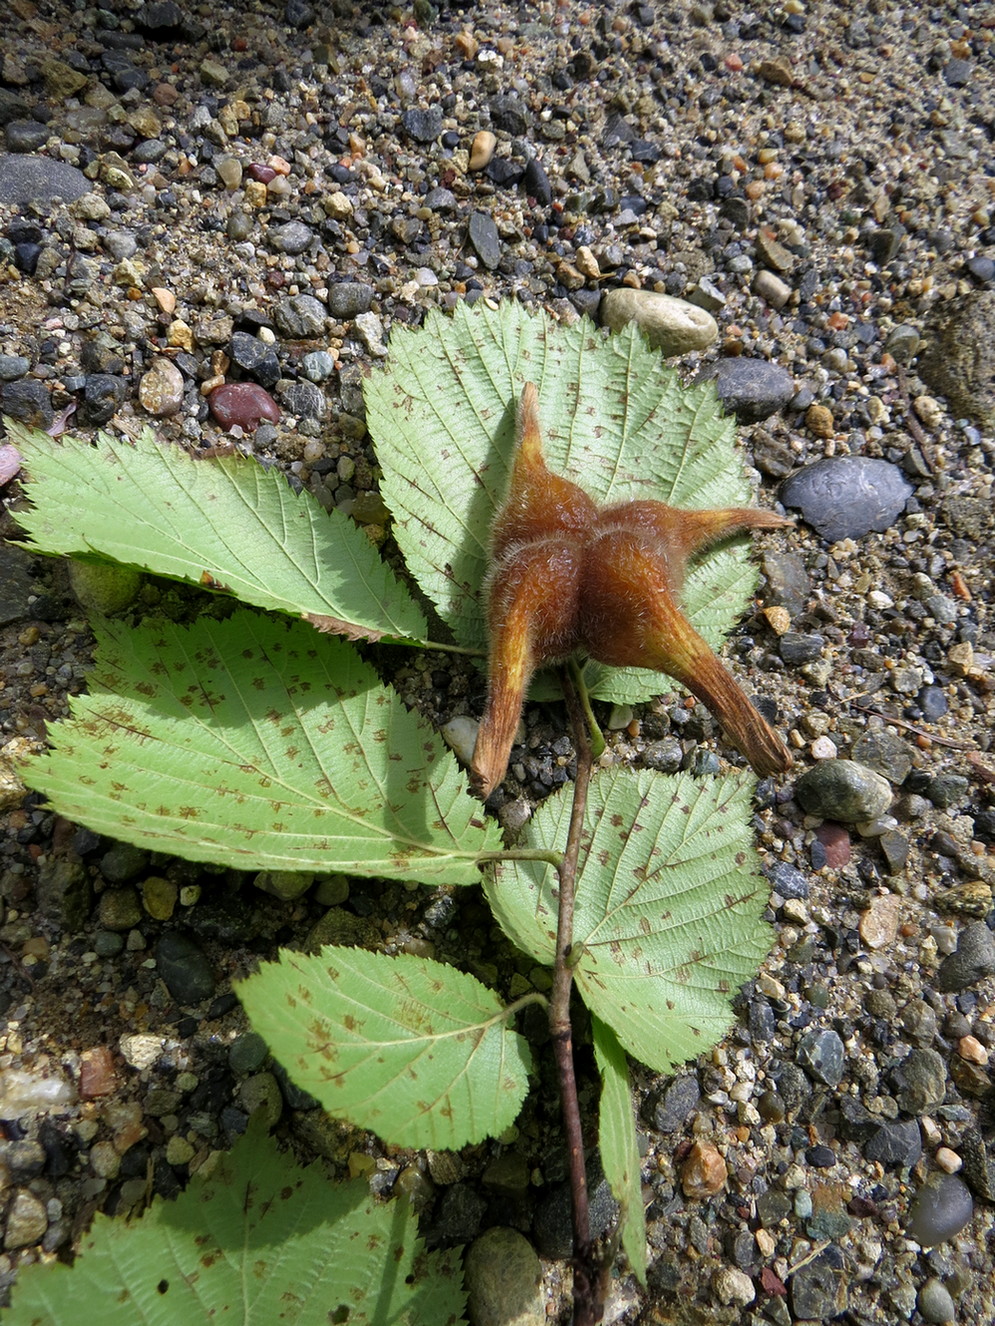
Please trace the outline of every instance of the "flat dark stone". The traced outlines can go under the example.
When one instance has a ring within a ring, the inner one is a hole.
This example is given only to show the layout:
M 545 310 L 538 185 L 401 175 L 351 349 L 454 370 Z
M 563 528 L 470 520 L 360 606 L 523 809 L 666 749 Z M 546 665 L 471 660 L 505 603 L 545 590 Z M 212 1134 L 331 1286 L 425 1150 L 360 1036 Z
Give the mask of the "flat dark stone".
M 857 456 L 824 458 L 805 467 L 787 479 L 781 486 L 780 497 L 785 506 L 800 509 L 805 520 L 829 543 L 846 538 L 858 539 L 870 532 L 888 530 L 900 515 L 913 491 L 913 486 L 895 465 L 880 459 Z
M 501 257 L 501 244 L 495 222 L 487 213 L 476 211 L 470 216 L 468 232 L 471 244 L 484 266 L 491 271 L 497 267 Z
M 405 112 L 401 118 L 401 124 L 404 131 L 408 136 L 417 142 L 425 144 L 431 143 L 438 139 L 442 130 L 442 114 L 440 108 L 435 107 L 427 109 L 413 108 Z
M 795 385 L 791 374 L 781 367 L 762 359 L 747 357 L 731 357 L 720 360 L 703 371 L 696 380 L 714 380 L 719 397 L 727 411 L 734 413 L 740 423 L 756 423 L 768 418 L 786 405 L 795 394 Z
M 548 206 L 552 199 L 552 187 L 547 173 L 539 158 L 532 158 L 527 164 L 522 181 L 522 186 L 527 196 L 534 198 L 539 205 Z
M 0 204 L 26 205 L 33 201 L 44 202 L 61 199 L 71 203 L 90 190 L 92 186 L 81 171 L 67 163 L 40 156 L 5 153 L 0 153 Z

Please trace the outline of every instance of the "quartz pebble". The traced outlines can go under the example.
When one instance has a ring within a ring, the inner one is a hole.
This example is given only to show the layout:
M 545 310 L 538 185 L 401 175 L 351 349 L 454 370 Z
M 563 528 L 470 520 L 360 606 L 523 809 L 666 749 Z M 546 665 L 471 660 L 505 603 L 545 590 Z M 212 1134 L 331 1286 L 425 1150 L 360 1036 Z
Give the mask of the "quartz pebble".
M 706 348 L 718 336 L 718 327 L 711 315 L 704 310 L 686 301 L 650 291 L 621 288 L 606 292 L 600 301 L 600 316 L 602 323 L 616 332 L 632 322 L 642 330 L 653 347 L 659 349 L 664 356 L 671 357 Z

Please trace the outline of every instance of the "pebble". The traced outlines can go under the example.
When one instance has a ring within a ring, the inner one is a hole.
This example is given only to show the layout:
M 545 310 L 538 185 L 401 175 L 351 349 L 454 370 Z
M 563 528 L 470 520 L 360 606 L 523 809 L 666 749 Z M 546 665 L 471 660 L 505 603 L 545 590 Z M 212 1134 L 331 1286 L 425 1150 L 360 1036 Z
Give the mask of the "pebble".
M 321 302 L 313 295 L 300 294 L 280 300 L 273 309 L 273 318 L 280 332 L 289 339 L 300 340 L 316 338 L 322 335 L 325 326 L 326 312 Z
M 862 915 L 859 928 L 859 932 L 864 945 L 873 950 L 886 949 L 892 945 L 897 937 L 898 923 L 901 905 L 899 897 L 893 894 L 884 894 L 873 897 L 870 906 Z
M 412 108 L 402 114 L 401 125 L 406 134 L 418 143 L 429 144 L 438 139 L 442 132 L 442 110 L 436 106 L 429 108 Z
M 464 768 L 471 764 L 480 721 L 464 714 L 451 719 L 442 726 L 441 734 Z
M 755 275 L 752 287 L 754 293 L 773 309 L 779 310 L 787 304 L 793 292 L 792 287 L 772 272 L 762 268 Z
M 664 1135 L 679 1131 L 698 1108 L 701 1102 L 701 1094 L 696 1076 L 682 1075 L 673 1079 L 655 1098 L 652 1108 L 652 1120 L 654 1129 Z
M 927 1181 L 918 1191 L 910 1207 L 907 1231 L 910 1237 L 924 1247 L 931 1247 L 948 1241 L 957 1235 L 973 1218 L 974 1206 L 970 1191 L 957 1175 L 943 1174 Z
M 811 856 L 813 867 L 817 869 L 842 869 L 850 860 L 852 847 L 850 835 L 843 825 L 831 822 L 826 822 L 818 826 L 815 832 L 815 839 L 812 845 Z M 836 757 L 827 755 L 828 760 Z
M 48 1227 L 48 1218 L 45 1206 L 33 1193 L 26 1189 L 22 1189 L 16 1192 L 7 1213 L 4 1248 L 9 1251 L 40 1243 Z
M 139 382 L 138 392 L 139 402 L 146 411 L 156 417 L 168 417 L 178 412 L 182 405 L 184 385 L 184 380 L 181 372 L 171 360 L 160 356 L 153 360 L 147 372 L 143 374 Z
M 939 1279 L 932 1277 L 918 1290 L 917 1305 L 924 1321 L 935 1326 L 944 1326 L 955 1321 L 956 1309 L 954 1301 L 950 1293 Z
M 70 164 L 47 157 L 20 154 L 0 153 L 0 204 L 26 208 L 33 202 L 44 205 L 60 199 L 71 203 L 91 190 L 91 183 L 82 172 Z M 42 125 L 46 140 L 49 131 Z
M 167 930 L 160 937 L 155 950 L 156 969 L 173 999 L 180 1005 L 195 1005 L 213 995 L 216 983 L 214 973 L 210 963 L 200 946 L 192 938 L 177 931 Z
M 486 269 L 491 270 L 496 269 L 501 259 L 502 247 L 496 224 L 489 214 L 478 210 L 471 213 L 468 225 L 468 237 L 471 245 Z
M 837 1086 L 842 1081 L 846 1058 L 844 1045 L 838 1033 L 831 1029 L 813 1028 L 803 1035 L 798 1045 L 796 1057 L 798 1064 L 816 1081 L 831 1087 Z
M 919 1124 L 914 1121 L 895 1121 L 882 1124 L 864 1144 L 864 1154 L 867 1160 L 884 1165 L 891 1165 L 901 1168 L 910 1168 L 918 1163 L 922 1155 L 922 1142 Z
M 960 992 L 995 973 L 995 937 L 985 922 L 979 921 L 966 926 L 960 935 L 955 951 L 942 960 L 936 978 L 936 988 L 942 992 Z
M 48 390 L 42 382 L 28 379 L 8 382 L 0 392 L 0 404 L 2 404 L 2 413 L 17 421 L 39 429 L 47 429 L 52 422 L 54 415 Z
M 348 321 L 370 310 L 375 293 L 373 286 L 363 282 L 353 281 L 343 281 L 329 285 L 326 302 L 329 314 L 337 321 Z
M 541 1288 L 542 1268 L 538 1257 L 528 1240 L 515 1229 L 495 1225 L 475 1240 L 465 1254 L 463 1268 L 468 1316 L 475 1326 L 544 1326 L 547 1320 Z
M 888 811 L 892 801 L 892 789 L 887 779 L 851 759 L 823 760 L 803 774 L 795 784 L 795 796 L 807 813 L 827 819 L 850 823 L 858 823 L 875 819 Z
M 705 1199 L 719 1193 L 726 1185 L 728 1178 L 728 1167 L 721 1153 L 712 1145 L 696 1140 L 680 1168 L 680 1180 L 682 1189 L 686 1197 L 694 1199 Z
M 853 746 L 853 758 L 897 786 L 903 783 L 912 769 L 913 753 L 908 743 L 892 733 L 882 730 L 872 730 L 864 733 Z
M 947 1074 L 945 1061 L 938 1052 L 930 1048 L 920 1047 L 912 1049 L 893 1071 L 895 1100 L 903 1112 L 916 1116 L 933 1110 L 942 1103 L 946 1092 Z
M 711 1284 L 713 1294 L 720 1304 L 727 1306 L 733 1305 L 743 1308 L 753 1302 L 756 1296 L 756 1289 L 749 1275 L 735 1267 L 721 1266 L 713 1274 Z
M 841 1254 L 833 1244 L 811 1261 L 803 1261 L 794 1272 L 789 1282 L 791 1306 L 795 1320 L 828 1321 L 842 1315 L 848 1305 L 847 1277 Z
M 896 466 L 885 460 L 860 456 L 822 458 L 798 471 L 782 483 L 780 497 L 785 506 L 800 509 L 805 520 L 828 542 L 833 543 L 845 538 L 859 539 L 870 532 L 888 530 L 900 515 L 913 491 L 912 485 Z
M 719 397 L 727 411 L 734 414 L 741 424 L 762 422 L 787 405 L 794 395 L 794 380 L 787 370 L 766 360 L 743 356 L 722 359 L 699 374 L 697 381 L 714 380 Z
M 684 300 L 651 291 L 620 288 L 605 292 L 600 303 L 599 314 L 603 325 L 617 332 L 632 322 L 643 331 L 652 347 L 660 350 L 665 357 L 673 357 L 704 349 L 718 337 L 718 328 L 714 319 L 706 310 Z
M 82 1100 L 92 1100 L 112 1093 L 118 1085 L 117 1075 L 114 1070 L 113 1059 L 110 1049 L 106 1046 L 98 1046 L 82 1053 L 80 1061 L 79 1084 L 79 1093 Z
M 371 311 L 359 314 L 354 320 L 354 328 L 357 337 L 371 355 L 375 358 L 386 358 L 388 353 L 388 347 L 385 337 L 383 322 L 377 314 Z
M 261 421 L 278 422 L 281 416 L 279 408 L 270 394 L 257 383 L 228 383 L 215 388 L 208 397 L 208 404 L 212 415 L 223 428 L 229 430 L 237 426 L 246 431 L 254 431 Z
M 280 252 L 293 256 L 304 253 L 314 241 L 314 234 L 310 227 L 299 221 L 291 221 L 278 226 L 272 227 L 268 234 L 269 243 Z
M 480 130 L 474 137 L 471 146 L 469 158 L 469 169 L 474 172 L 483 170 L 493 158 L 497 143 L 497 138 L 493 133 L 487 130 Z
M 246 332 L 234 331 L 228 345 L 228 354 L 233 364 L 250 376 L 252 380 L 267 390 L 273 389 L 281 376 L 280 362 L 274 347 L 256 336 Z

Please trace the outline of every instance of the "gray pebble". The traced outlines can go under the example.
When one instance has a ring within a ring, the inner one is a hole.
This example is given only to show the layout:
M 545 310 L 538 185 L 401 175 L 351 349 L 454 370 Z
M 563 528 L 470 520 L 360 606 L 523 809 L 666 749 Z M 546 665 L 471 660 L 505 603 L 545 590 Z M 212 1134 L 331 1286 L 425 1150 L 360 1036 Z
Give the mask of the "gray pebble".
M 148 868 L 150 860 L 149 852 L 130 844 L 118 843 L 109 848 L 100 859 L 99 868 L 104 878 L 111 884 L 122 884 L 134 880 Z
M 682 1129 L 692 1113 L 698 1108 L 701 1098 L 698 1082 L 696 1076 L 684 1075 L 676 1078 L 663 1089 L 652 1108 L 652 1123 L 655 1130 L 662 1133 L 672 1133 Z
M 157 971 L 173 998 L 181 1005 L 197 1004 L 213 995 L 216 983 L 213 969 L 202 949 L 192 938 L 176 931 L 165 931 L 156 945 L 155 955 Z
M 436 212 L 443 214 L 449 214 L 456 209 L 457 201 L 454 193 L 449 189 L 437 186 L 429 190 L 424 199 L 424 206 Z
M 304 381 L 290 382 L 281 393 L 281 401 L 288 412 L 302 418 L 323 419 L 327 411 L 327 403 L 324 393 L 312 381 Z
M 774 309 L 782 309 L 792 295 L 792 287 L 771 271 L 764 269 L 757 272 L 752 285 L 753 292 L 767 304 Z
M 642 755 L 643 763 L 649 768 L 665 773 L 676 773 L 680 768 L 683 757 L 683 749 L 679 740 L 675 737 L 667 737 L 649 744 L 644 750 Z
M 723 358 L 700 374 L 698 380 L 714 379 L 720 400 L 727 411 L 734 413 L 740 423 L 756 423 L 768 418 L 786 405 L 792 399 L 795 390 L 793 378 L 784 368 L 761 359 L 746 357 Z
M 99 425 L 109 422 L 126 397 L 126 384 L 124 379 L 115 375 L 103 373 L 92 373 L 87 376 L 84 391 L 85 416 L 88 422 Z
M 31 201 L 50 202 L 58 198 L 71 203 L 90 191 L 91 185 L 82 172 L 69 164 L 46 157 L 0 153 L 0 205 L 27 206 Z
M 916 1116 L 934 1109 L 943 1102 L 946 1090 L 947 1073 L 944 1060 L 936 1051 L 929 1048 L 914 1048 L 894 1070 L 895 1088 L 895 1100 L 903 1112 Z
M 312 351 L 302 357 L 301 364 L 301 371 L 310 382 L 319 383 L 327 380 L 333 375 L 336 364 L 334 356 L 326 351 Z
M 301 254 L 310 246 L 314 238 L 314 234 L 308 226 L 298 221 L 290 221 L 282 225 L 271 228 L 268 234 L 269 242 L 279 251 L 292 256 Z
M 375 293 L 373 286 L 362 282 L 346 281 L 329 285 L 326 302 L 330 315 L 338 321 L 348 321 L 369 310 Z
M 489 105 L 492 129 L 518 137 L 522 137 L 527 133 L 530 122 L 530 114 L 527 108 L 516 95 L 501 95 L 491 98 Z
M 5 127 L 6 145 L 10 152 L 16 154 L 25 154 L 37 152 L 45 147 L 51 132 L 50 128 L 36 120 L 12 120 Z
M 804 1033 L 799 1043 L 796 1056 L 797 1063 L 816 1081 L 832 1087 L 837 1086 L 842 1079 L 845 1063 L 845 1050 L 842 1040 L 835 1030 L 815 1028 Z
M 922 1157 L 922 1144 L 919 1123 L 913 1120 L 889 1122 L 881 1125 L 866 1142 L 863 1149 L 866 1159 L 872 1162 L 904 1168 L 912 1168 Z
M 4 1248 L 9 1251 L 29 1246 L 40 1242 L 48 1226 L 48 1219 L 45 1205 L 33 1193 L 25 1188 L 17 1192 L 7 1212 Z
M 236 331 L 231 336 L 228 349 L 232 362 L 261 386 L 267 389 L 274 387 L 280 377 L 280 363 L 274 347 L 248 332 Z
M 434 142 L 442 133 L 442 113 L 440 107 L 424 108 L 413 108 L 405 112 L 401 118 L 401 124 L 406 134 L 417 142 L 425 144 Z
M 885 778 L 855 761 L 843 759 L 827 759 L 821 761 L 802 775 L 795 784 L 795 796 L 807 813 L 844 823 L 861 823 L 875 819 L 889 810 L 892 799 L 891 786 Z
M 666 357 L 676 356 L 704 349 L 717 338 L 718 328 L 714 318 L 704 309 L 688 302 L 665 294 L 623 287 L 607 291 L 600 300 L 600 317 L 603 324 L 616 332 L 632 321 L 644 332 L 650 344 Z
M 230 1046 L 228 1054 L 229 1064 L 233 1072 L 238 1076 L 256 1072 L 265 1061 L 268 1055 L 268 1047 L 263 1037 L 258 1032 L 248 1031 L 238 1036 Z
M 23 356 L 18 355 L 0 354 L 0 383 L 6 383 L 24 377 L 30 369 L 30 360 Z
M 884 460 L 859 456 L 823 458 L 801 469 L 782 484 L 780 496 L 784 505 L 800 509 L 805 520 L 830 544 L 844 538 L 860 538 L 872 531 L 883 531 L 891 527 L 901 513 L 913 491 L 912 485 L 896 466 Z
M 917 1296 L 917 1305 L 924 1320 L 934 1326 L 943 1326 L 955 1320 L 955 1305 L 952 1296 L 940 1280 L 934 1277 L 928 1280 L 920 1289 Z
M 821 654 L 825 644 L 825 638 L 818 633 L 806 634 L 788 630 L 778 639 L 778 647 L 782 660 L 790 665 L 800 665 L 817 659 Z
M 767 581 L 766 599 L 769 603 L 784 606 L 793 618 L 804 611 L 812 595 L 811 582 L 803 559 L 798 553 L 784 552 L 768 552 L 763 555 L 761 566 Z
M 354 329 L 358 338 L 373 357 L 380 358 L 385 358 L 388 352 L 383 323 L 380 317 L 372 312 L 365 312 L 358 315 L 354 320 Z
M 795 866 L 784 862 L 778 862 L 769 869 L 768 874 L 772 889 L 776 893 L 783 899 L 806 899 L 809 895 L 809 884 L 807 876 Z
M 918 1192 L 910 1207 L 907 1231 L 910 1237 L 924 1247 L 931 1247 L 949 1240 L 962 1230 L 974 1216 L 974 1206 L 970 1191 L 957 1175 L 944 1174 L 928 1181 Z
M 809 1263 L 803 1262 L 793 1273 L 790 1282 L 791 1305 L 794 1319 L 825 1321 L 838 1317 L 846 1310 L 848 1296 L 847 1289 L 847 1277 L 840 1252 L 833 1244 Z
M 959 938 L 956 950 L 941 962 L 936 979 L 936 989 L 945 993 L 957 993 L 995 973 L 995 937 L 985 922 L 979 921 L 966 926 Z
M 273 315 L 278 329 L 286 336 L 292 339 L 307 339 L 318 337 L 323 332 L 325 323 L 325 309 L 319 300 L 312 295 L 300 294 L 280 300 L 275 307 Z
M 468 227 L 468 237 L 473 248 L 486 269 L 493 270 L 498 266 L 501 256 L 501 244 L 496 225 L 492 217 L 487 213 L 475 210 L 470 217 Z
M 926 794 L 935 806 L 940 809 L 951 809 L 967 798 L 970 785 L 967 779 L 961 775 L 951 774 L 941 774 L 930 778 L 927 788 Z
M 865 732 L 853 746 L 853 756 L 856 761 L 884 777 L 894 785 L 901 785 L 912 769 L 912 751 L 907 742 L 889 732 L 876 730 Z

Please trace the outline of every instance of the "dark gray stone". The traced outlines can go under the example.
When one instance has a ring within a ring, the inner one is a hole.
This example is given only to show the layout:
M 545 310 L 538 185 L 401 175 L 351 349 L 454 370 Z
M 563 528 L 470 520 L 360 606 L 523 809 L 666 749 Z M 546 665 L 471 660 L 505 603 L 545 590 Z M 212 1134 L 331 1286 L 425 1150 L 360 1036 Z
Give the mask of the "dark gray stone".
M 515 137 L 523 137 L 527 132 L 531 116 L 527 108 L 516 96 L 499 96 L 491 99 L 489 104 L 492 127 L 497 131 L 507 133 Z
M 293 339 L 309 339 L 318 337 L 323 333 L 326 315 L 324 307 L 318 299 L 309 294 L 298 294 L 281 300 L 275 307 L 273 316 L 279 330 L 287 337 Z
M 927 788 L 926 794 L 936 807 L 940 809 L 950 809 L 966 799 L 969 791 L 970 784 L 964 776 L 953 774 L 941 774 L 930 778 Z
M 945 1174 L 930 1180 L 919 1190 L 910 1207 L 907 1228 L 908 1236 L 924 1247 L 931 1247 L 951 1239 L 964 1228 L 973 1217 L 974 1205 L 970 1192 L 962 1180 L 955 1175 Z
M 107 882 L 113 884 L 122 884 L 133 881 L 149 867 L 150 856 L 147 851 L 131 844 L 118 843 L 113 845 L 100 859 L 99 866 L 102 875 Z
M 32 119 L 12 120 L 6 125 L 5 132 L 6 146 L 11 154 L 27 154 L 37 152 L 45 146 L 50 135 L 50 127 Z
M 796 799 L 807 813 L 843 823 L 859 823 L 872 820 L 888 811 L 892 800 L 892 787 L 881 775 L 852 760 L 838 759 L 821 760 L 796 781 L 794 792 Z
M 915 1121 L 896 1121 L 882 1124 L 864 1145 L 864 1154 L 867 1160 L 885 1165 L 893 1165 L 904 1168 L 910 1168 L 918 1163 L 922 1155 L 922 1145 L 919 1124 Z
M 302 418 L 321 419 L 325 417 L 327 406 L 325 395 L 314 383 L 307 381 L 298 381 L 290 384 L 281 392 L 281 401 L 287 411 Z
M 0 412 L 17 421 L 36 428 L 47 429 L 52 422 L 54 416 L 48 388 L 38 379 L 19 379 L 7 383 L 0 392 Z
M 125 399 L 126 384 L 123 378 L 110 374 L 89 374 L 86 379 L 84 394 L 85 415 L 88 422 L 98 425 L 108 422 Z
M 424 205 L 434 211 L 444 214 L 449 214 L 455 210 L 457 203 L 455 195 L 451 190 L 443 187 L 434 187 L 424 197 Z
M 659 1096 L 652 1110 L 652 1122 L 655 1129 L 662 1133 L 670 1133 L 680 1130 L 684 1126 L 692 1112 L 698 1107 L 701 1099 L 697 1077 L 686 1075 L 677 1077 L 667 1085 Z
M 527 196 L 532 197 L 539 206 L 548 206 L 552 200 L 552 187 L 547 173 L 539 158 L 531 158 L 526 166 L 522 181 L 522 187 Z
M 553 1186 L 538 1202 L 534 1220 L 534 1229 L 537 1248 L 543 1256 L 559 1259 L 569 1257 L 573 1249 L 573 1238 L 570 1189 L 568 1184 L 560 1183 Z M 599 1238 L 609 1227 L 617 1216 L 618 1207 L 607 1181 L 598 1169 L 589 1174 L 589 1213 L 592 1238 Z
M 825 458 L 805 467 L 787 479 L 781 486 L 780 497 L 785 506 L 800 509 L 805 520 L 829 543 L 845 538 L 858 539 L 870 532 L 888 530 L 900 515 L 914 488 L 898 467 L 884 460 L 859 456 Z
M 429 108 L 413 108 L 404 112 L 401 118 L 401 124 L 405 133 L 416 142 L 428 144 L 437 140 L 442 131 L 442 111 L 437 107 Z
M 326 303 L 330 315 L 338 321 L 347 321 L 370 309 L 375 292 L 373 286 L 362 282 L 348 281 L 329 285 Z
M 68 164 L 45 157 L 2 153 L 0 157 L 0 204 L 24 206 L 33 201 L 44 203 L 59 199 L 72 202 L 91 189 L 91 184 L 78 169 Z
M 275 386 L 281 375 L 279 359 L 273 346 L 246 332 L 237 331 L 232 334 L 229 346 L 229 354 L 233 363 L 262 387 L 269 389 Z
M 0 539 L 0 626 L 21 620 L 29 615 L 28 598 L 38 590 L 36 584 L 29 571 L 37 561 L 22 549 Z
M 212 966 L 200 946 L 192 938 L 177 931 L 165 931 L 156 945 L 155 957 L 157 970 L 174 1000 L 181 1005 L 194 1005 L 214 995 L 216 981 Z
M 957 993 L 995 973 L 995 937 L 984 922 L 975 922 L 965 927 L 959 938 L 956 950 L 941 961 L 936 980 L 936 989 L 945 993 Z
M 766 872 L 773 891 L 784 899 L 806 899 L 809 895 L 809 884 L 807 876 L 797 868 L 789 863 L 777 862 Z
M 767 590 L 765 597 L 768 603 L 783 606 L 793 618 L 804 611 L 812 594 L 811 582 L 801 554 L 787 552 L 767 552 L 762 557 L 761 566 L 767 581 Z
M 799 665 L 813 661 L 820 656 L 825 644 L 825 638 L 818 633 L 806 634 L 788 630 L 779 638 L 778 647 L 782 660 L 790 665 Z
M 786 405 L 795 393 L 793 377 L 783 368 L 766 360 L 748 357 L 723 358 L 700 373 L 697 381 L 714 380 L 719 397 L 726 410 L 735 414 L 740 423 L 756 423 L 768 418 Z
M 835 1246 L 831 1246 L 810 1262 L 801 1264 L 794 1272 L 790 1280 L 791 1305 L 794 1318 L 823 1321 L 828 1321 L 841 1315 L 847 1308 L 847 1277 L 841 1254 Z
M 799 1043 L 796 1058 L 799 1065 L 816 1081 L 831 1087 L 838 1086 L 842 1079 L 845 1065 L 845 1050 L 842 1040 L 836 1031 L 829 1029 L 815 1028 L 806 1032 Z
M 497 267 L 501 257 L 501 244 L 496 225 L 492 217 L 486 213 L 476 210 L 470 216 L 468 232 L 471 244 L 484 266 L 491 271 Z
M 30 360 L 24 356 L 18 355 L 0 354 L 0 382 L 5 383 L 24 377 L 31 367 Z
M 944 716 L 948 711 L 949 705 L 942 687 L 935 685 L 926 685 L 919 691 L 918 702 L 925 718 L 929 721 L 934 721 Z

